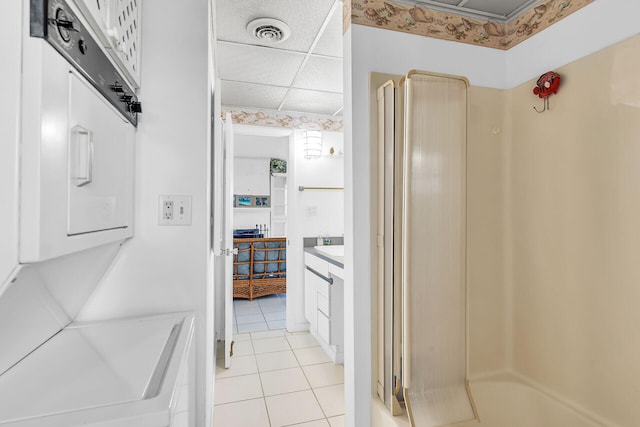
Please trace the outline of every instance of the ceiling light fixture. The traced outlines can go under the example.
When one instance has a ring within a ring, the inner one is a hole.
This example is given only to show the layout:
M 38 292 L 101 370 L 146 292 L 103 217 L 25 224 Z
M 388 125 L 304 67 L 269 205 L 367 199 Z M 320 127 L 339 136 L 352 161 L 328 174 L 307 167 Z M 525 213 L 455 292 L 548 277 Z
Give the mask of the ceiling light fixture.
M 323 139 L 321 131 L 304 131 L 303 137 L 304 139 L 304 155 L 305 159 L 316 159 L 321 157 L 322 151 L 322 145 Z
M 247 24 L 247 30 L 251 35 L 253 37 L 262 43 L 275 44 L 282 42 L 289 38 L 291 31 L 287 24 L 279 20 L 271 18 L 259 18 L 252 21 Z

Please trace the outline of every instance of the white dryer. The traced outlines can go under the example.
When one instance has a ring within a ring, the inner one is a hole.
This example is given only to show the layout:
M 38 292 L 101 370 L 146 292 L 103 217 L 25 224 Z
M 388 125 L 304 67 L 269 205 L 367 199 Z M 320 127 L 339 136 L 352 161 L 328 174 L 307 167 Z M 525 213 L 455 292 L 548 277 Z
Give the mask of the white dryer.
M 75 6 L 64 0 L 23 0 L 20 150 L 19 262 L 7 280 L 0 284 L 0 426 L 5 427 L 190 427 L 194 425 L 195 406 L 193 396 L 195 380 L 193 343 L 194 319 L 192 313 L 174 313 L 80 324 L 74 320 L 116 257 L 122 244 L 133 235 L 135 133 L 141 106 L 131 85 L 94 38 Z
M 135 126 L 142 108 L 134 91 L 100 46 L 73 7 L 62 0 L 33 0 L 24 3 L 26 20 L 23 37 L 23 74 L 20 191 L 20 263 L 38 262 L 133 236 Z

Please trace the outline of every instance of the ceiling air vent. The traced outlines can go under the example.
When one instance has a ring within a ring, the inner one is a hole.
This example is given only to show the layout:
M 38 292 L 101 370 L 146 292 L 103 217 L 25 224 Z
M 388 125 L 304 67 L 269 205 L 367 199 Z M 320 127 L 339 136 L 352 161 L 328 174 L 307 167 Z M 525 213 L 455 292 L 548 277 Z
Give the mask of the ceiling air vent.
M 256 39 L 262 43 L 274 44 L 279 43 L 287 39 L 290 35 L 290 29 L 286 23 L 272 18 L 259 18 L 250 22 L 247 26 L 247 31 Z

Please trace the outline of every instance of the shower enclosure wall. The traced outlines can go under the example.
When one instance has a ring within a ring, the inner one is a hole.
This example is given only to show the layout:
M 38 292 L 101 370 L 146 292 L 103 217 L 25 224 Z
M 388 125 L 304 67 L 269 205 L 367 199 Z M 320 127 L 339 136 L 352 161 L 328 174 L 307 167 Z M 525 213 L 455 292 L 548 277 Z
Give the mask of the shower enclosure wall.
M 472 86 L 468 88 L 466 210 L 467 285 L 466 340 L 467 374 L 478 418 L 455 426 L 518 427 L 637 427 L 640 411 L 637 403 L 640 351 L 638 302 L 640 298 L 638 258 L 640 237 L 640 199 L 637 192 L 640 179 L 640 86 L 639 35 L 554 70 L 567 77 L 566 84 L 552 102 L 550 111 L 540 115 L 533 110 L 536 99 L 531 91 L 536 78 L 511 89 Z M 416 367 L 437 371 L 426 343 L 435 321 L 426 312 L 431 309 L 413 294 L 404 298 L 382 286 L 384 319 L 376 343 L 385 338 L 381 351 L 378 389 L 390 408 L 392 394 L 406 385 L 415 425 L 430 425 L 417 419 L 412 389 L 419 383 L 414 377 Z M 396 351 L 397 335 L 398 299 L 411 302 L 414 315 L 423 314 L 406 336 L 423 337 L 406 352 Z M 391 417 L 389 410 L 374 396 L 372 422 L 373 427 L 407 426 L 406 416 Z M 397 137 L 406 121 L 397 111 L 379 127 L 401 143 L 407 139 Z M 386 80 L 400 81 L 400 77 L 371 72 L 373 92 Z M 426 249 L 404 258 L 413 263 L 428 263 Z M 399 240 L 402 235 L 391 236 L 388 228 L 379 230 L 381 244 Z M 398 192 L 393 205 L 397 206 L 399 196 L 416 198 L 418 193 Z M 409 370 L 397 368 L 399 361 L 410 357 Z M 426 166 L 424 150 L 412 160 Z M 397 221 L 402 211 L 395 207 L 389 220 Z M 384 178 L 397 177 L 399 171 L 386 169 Z M 430 212 L 425 208 L 416 217 L 425 222 Z M 383 91 L 387 100 L 396 84 L 389 84 Z M 411 275 L 403 281 L 416 289 Z M 394 244 L 393 264 L 400 255 Z M 394 370 L 396 389 L 391 387 Z M 426 190 L 420 197 L 432 197 Z M 390 292 L 396 300 L 385 298 Z M 414 243 L 419 236 L 411 233 Z
M 411 424 L 425 427 L 446 425 L 476 419 L 476 415 L 467 381 L 466 252 L 466 155 L 467 81 L 462 78 L 412 71 L 397 84 L 390 82 L 378 89 L 379 185 L 379 250 L 378 257 L 379 345 L 378 394 L 395 415 L 401 412 L 400 400 L 404 401 Z

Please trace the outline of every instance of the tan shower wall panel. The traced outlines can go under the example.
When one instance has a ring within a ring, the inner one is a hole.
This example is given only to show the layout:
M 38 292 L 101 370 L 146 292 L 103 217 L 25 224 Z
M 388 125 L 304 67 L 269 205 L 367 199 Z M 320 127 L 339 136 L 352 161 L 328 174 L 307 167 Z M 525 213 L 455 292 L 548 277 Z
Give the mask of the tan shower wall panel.
M 384 73 L 370 73 L 369 78 L 369 96 L 372 101 L 370 104 L 370 130 L 371 140 L 374 145 L 371 150 L 370 168 L 371 174 L 370 180 L 371 184 L 371 206 L 370 211 L 372 212 L 371 223 L 371 235 L 377 235 L 378 213 L 378 184 L 379 180 L 378 171 L 378 152 L 376 147 L 378 135 L 378 129 L 377 125 L 378 115 L 376 97 L 377 89 L 387 81 L 392 80 L 397 82 L 404 76 Z M 378 353 L 380 344 L 378 340 L 377 330 L 372 335 L 372 344 L 371 348 L 372 358 L 372 363 L 371 378 L 377 378 L 379 366 Z M 376 286 L 371 286 L 371 325 L 377 325 L 380 320 L 378 317 L 378 292 Z M 378 268 L 377 263 L 372 263 L 370 272 L 371 276 L 371 283 L 377 283 L 378 279 Z M 371 259 L 377 259 L 377 243 L 375 239 L 371 239 L 371 251 L 370 255 Z M 377 398 L 377 381 L 371 381 L 372 389 L 372 397 Z
M 558 69 L 563 78 L 559 93 L 550 99 L 551 110 L 541 114 L 534 112 L 532 106 L 542 107 L 542 101 L 532 94 L 534 80 L 512 90 L 510 108 L 512 116 L 513 137 L 510 143 L 511 190 L 509 196 L 512 217 L 513 273 L 514 365 L 518 373 L 618 426 L 637 426 L 640 415 L 640 303 L 640 118 L 638 82 L 640 78 L 640 61 L 630 60 L 640 53 L 640 38 L 636 37 Z
M 505 277 L 505 240 L 504 226 L 507 222 L 505 212 L 506 172 L 505 161 L 506 145 L 510 131 L 506 119 L 507 91 L 471 86 L 468 91 L 469 106 L 467 144 L 467 243 L 468 309 L 469 377 L 473 377 L 507 369 L 508 293 Z

